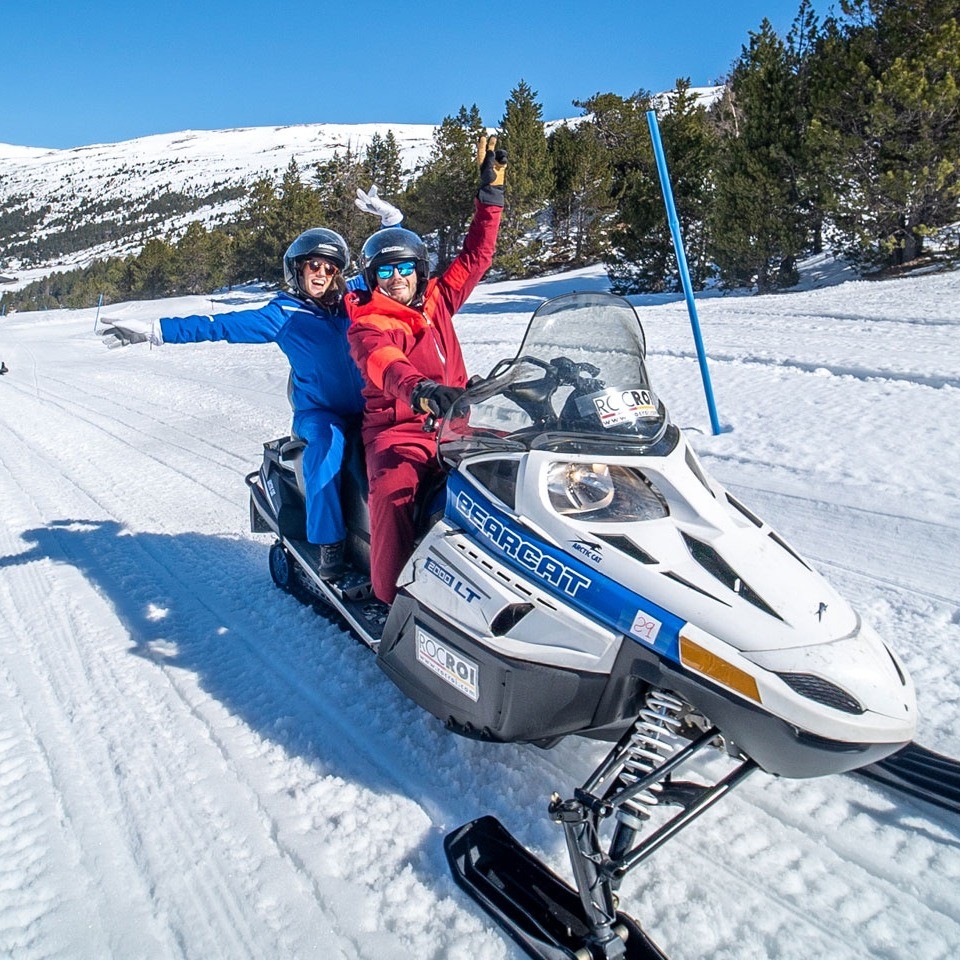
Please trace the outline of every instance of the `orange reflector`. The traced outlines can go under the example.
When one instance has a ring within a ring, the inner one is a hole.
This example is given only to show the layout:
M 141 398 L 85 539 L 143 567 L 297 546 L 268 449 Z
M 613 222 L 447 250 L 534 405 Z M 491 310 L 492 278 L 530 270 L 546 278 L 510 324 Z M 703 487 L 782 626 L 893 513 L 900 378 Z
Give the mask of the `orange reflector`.
M 682 634 L 680 640 L 681 661 L 686 666 L 759 703 L 762 702 L 755 679 L 749 674 L 702 647 Z

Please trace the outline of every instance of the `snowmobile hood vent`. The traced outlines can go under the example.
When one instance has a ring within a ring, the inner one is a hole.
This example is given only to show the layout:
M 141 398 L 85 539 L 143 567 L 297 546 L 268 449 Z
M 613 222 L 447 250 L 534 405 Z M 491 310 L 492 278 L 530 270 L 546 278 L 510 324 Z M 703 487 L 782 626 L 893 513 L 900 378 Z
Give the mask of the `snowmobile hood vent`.
M 732 606 L 728 602 L 707 591 L 672 571 L 662 571 L 663 576 L 676 582 L 689 589 L 719 602 L 728 607 Z
M 837 685 L 814 675 L 798 673 L 779 673 L 778 675 L 785 683 L 802 696 L 846 713 L 859 715 L 865 712 L 861 704 L 849 694 Z
M 742 579 L 712 546 L 696 539 L 681 531 L 681 535 L 692 556 L 705 570 L 742 598 L 765 613 L 779 620 L 784 619 L 752 589 Z
M 493 459 L 467 465 L 466 471 L 490 493 L 512 510 L 516 508 L 516 489 L 519 465 L 519 460 Z
M 710 486 L 692 450 L 687 446 L 685 453 L 685 461 L 688 467 L 711 496 L 716 497 L 716 495 Z
M 728 501 L 732 506 L 757 527 L 763 527 L 762 521 L 738 500 L 728 492 L 726 495 Z
M 770 530 L 769 537 L 792 556 L 807 569 L 811 569 L 807 563 L 779 536 L 774 532 Z
M 602 535 L 591 530 L 591 536 L 608 543 L 616 549 L 622 552 L 644 564 L 655 564 L 659 562 L 656 559 L 637 545 L 627 537 L 622 535 Z
M 491 633 L 495 636 L 499 637 L 503 636 L 516 626 L 534 607 L 532 603 L 515 603 L 507 606 L 496 615 L 490 626 Z

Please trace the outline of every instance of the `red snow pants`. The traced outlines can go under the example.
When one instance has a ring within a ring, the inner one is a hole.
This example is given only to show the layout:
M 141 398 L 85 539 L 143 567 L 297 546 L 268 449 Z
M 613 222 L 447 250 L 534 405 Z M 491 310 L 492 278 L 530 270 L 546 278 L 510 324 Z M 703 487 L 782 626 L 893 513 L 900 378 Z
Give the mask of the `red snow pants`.
M 368 440 L 365 448 L 369 490 L 368 499 L 371 533 L 371 579 L 373 591 L 382 602 L 391 603 L 397 594 L 397 578 L 412 552 L 416 532 L 414 528 L 414 509 L 416 494 L 422 483 L 441 472 L 436 456 L 436 441 L 433 433 L 423 433 L 420 420 L 390 426 Z

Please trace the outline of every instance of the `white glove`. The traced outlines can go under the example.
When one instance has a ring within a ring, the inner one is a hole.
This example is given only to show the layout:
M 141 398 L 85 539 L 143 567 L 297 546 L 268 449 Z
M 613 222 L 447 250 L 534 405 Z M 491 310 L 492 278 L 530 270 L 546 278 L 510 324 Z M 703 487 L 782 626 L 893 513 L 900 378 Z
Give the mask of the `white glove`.
M 128 345 L 147 342 L 153 345 L 162 345 L 163 339 L 159 323 L 155 320 L 146 321 L 131 319 L 115 319 L 103 318 L 98 333 L 107 347 L 111 349 Z
M 381 227 L 388 227 L 395 226 L 403 220 L 403 214 L 398 208 L 378 197 L 378 188 L 372 184 L 367 193 L 357 187 L 357 198 L 354 204 L 362 211 L 380 217 L 381 221 Z

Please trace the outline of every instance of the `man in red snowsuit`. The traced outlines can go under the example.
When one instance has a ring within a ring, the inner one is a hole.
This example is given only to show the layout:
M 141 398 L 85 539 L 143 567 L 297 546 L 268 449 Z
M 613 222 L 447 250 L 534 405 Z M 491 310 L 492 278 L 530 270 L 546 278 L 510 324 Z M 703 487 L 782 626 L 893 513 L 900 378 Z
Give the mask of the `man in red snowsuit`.
M 397 579 L 412 550 L 414 501 L 419 484 L 439 470 L 435 454 L 435 437 L 422 429 L 427 415 L 443 416 L 463 390 L 468 378 L 452 319 L 492 263 L 504 200 L 503 187 L 506 159 L 504 151 L 495 149 L 496 137 L 482 137 L 478 148 L 481 176 L 474 217 L 459 255 L 441 277 L 430 280 L 427 249 L 418 235 L 398 227 L 380 231 L 366 241 L 359 258 L 369 292 L 350 293 L 345 300 L 350 322 L 347 334 L 352 354 L 363 375 L 365 405 L 362 430 L 367 465 L 371 535 L 371 580 L 376 597 L 391 604 L 397 592 Z

